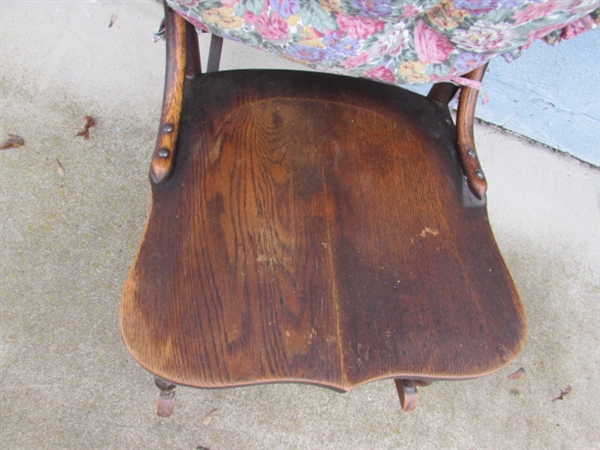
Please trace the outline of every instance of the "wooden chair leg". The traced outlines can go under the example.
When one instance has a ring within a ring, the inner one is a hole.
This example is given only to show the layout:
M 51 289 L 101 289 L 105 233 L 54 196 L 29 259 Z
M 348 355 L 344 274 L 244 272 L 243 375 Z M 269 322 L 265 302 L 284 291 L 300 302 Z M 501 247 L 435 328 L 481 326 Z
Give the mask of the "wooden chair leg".
M 171 417 L 173 413 L 175 401 L 175 395 L 176 385 L 160 378 L 155 377 L 155 382 L 156 386 L 160 389 L 160 392 L 157 404 L 157 416 L 162 417 Z
M 416 409 L 418 401 L 418 396 L 417 387 L 414 381 L 410 380 L 400 379 L 395 379 L 396 388 L 400 399 L 401 407 L 404 412 L 412 411 Z

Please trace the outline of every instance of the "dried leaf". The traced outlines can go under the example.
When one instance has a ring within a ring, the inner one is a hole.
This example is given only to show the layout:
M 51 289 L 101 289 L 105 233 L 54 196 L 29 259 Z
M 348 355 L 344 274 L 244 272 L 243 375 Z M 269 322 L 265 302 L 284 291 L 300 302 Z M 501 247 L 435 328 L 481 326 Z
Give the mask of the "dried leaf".
M 97 124 L 96 123 L 95 119 L 91 116 L 85 116 L 86 123 L 85 127 L 89 129 L 90 128 Z
M 202 420 L 202 422 L 205 426 L 209 425 L 212 419 L 212 415 L 219 410 L 216 408 L 214 408 L 206 414 Z
M 4 150 L 14 148 L 22 147 L 28 151 L 48 161 L 50 160 L 45 156 L 25 146 L 25 140 L 20 136 L 8 133 L 10 139 L 8 139 L 0 145 L 0 150 Z
M 515 372 L 509 375 L 508 374 L 508 378 L 512 380 L 516 380 L 522 377 L 522 376 L 525 372 L 525 369 L 522 367 Z
M 8 133 L 9 138 L 0 145 L 0 149 L 2 150 L 19 147 L 26 145 L 24 139 L 20 136 L 12 134 Z
M 86 140 L 90 139 L 90 134 L 89 129 L 96 125 L 96 121 L 93 117 L 88 115 L 83 118 L 86 120 L 86 124 L 84 125 L 84 129 L 80 131 L 76 134 L 76 137 L 83 136 Z
M 569 394 L 572 390 L 571 386 L 570 385 L 566 385 L 568 386 L 563 390 L 561 388 L 561 392 L 560 395 L 552 400 L 553 402 L 557 400 L 563 400 L 565 396 Z
M 64 167 L 58 159 L 56 159 L 57 166 L 57 170 L 59 174 L 60 175 L 64 177 L 66 175 L 66 171 L 65 171 Z
M 112 14 L 110 18 L 109 25 L 108 27 L 111 28 L 114 24 L 117 18 L 117 16 L 116 14 Z

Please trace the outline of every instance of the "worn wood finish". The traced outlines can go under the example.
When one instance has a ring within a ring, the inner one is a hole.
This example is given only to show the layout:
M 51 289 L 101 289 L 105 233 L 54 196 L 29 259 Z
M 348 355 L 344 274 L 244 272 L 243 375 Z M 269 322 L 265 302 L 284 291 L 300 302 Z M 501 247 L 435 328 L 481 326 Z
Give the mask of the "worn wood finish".
M 182 105 L 184 85 L 186 70 L 192 73 L 200 68 L 198 60 L 191 60 L 189 67 L 186 61 L 188 45 L 192 38 L 191 33 L 186 33 L 187 22 L 165 5 L 166 46 L 167 46 L 165 85 L 159 132 L 154 153 L 151 164 L 150 174 L 151 180 L 155 183 L 161 183 L 170 175 L 173 169 L 177 141 L 179 133 L 179 125 Z M 193 50 L 197 50 L 197 41 Z
M 417 386 L 415 382 L 411 380 L 401 379 L 394 379 L 395 383 L 398 394 L 400 399 L 401 407 L 404 412 L 408 412 L 413 411 L 417 408 L 418 404 L 418 397 Z
M 345 391 L 375 378 L 458 379 L 480 376 L 499 369 L 516 357 L 524 342 L 526 326 L 521 302 L 491 233 L 485 206 L 469 207 L 463 202 L 461 169 L 456 154 L 456 132 L 446 106 L 392 86 L 338 76 L 303 72 L 237 71 L 206 74 L 187 82 L 175 171 L 166 181 L 152 186 L 152 207 L 143 242 L 124 289 L 120 318 L 123 339 L 134 358 L 154 375 L 178 384 L 202 387 L 222 387 L 281 381 L 312 382 Z
M 171 417 L 173 413 L 175 404 L 175 395 L 177 386 L 174 384 L 160 378 L 155 377 L 155 385 L 159 388 L 160 392 L 159 398 L 157 404 L 157 416 L 162 417 Z
M 476 107 L 479 91 L 473 88 L 463 87 L 460 94 L 460 99 L 457 114 L 458 154 L 470 189 L 479 199 L 483 199 L 487 190 L 487 181 L 484 173 L 482 169 L 477 155 L 474 137 L 474 114 Z M 464 76 L 476 81 L 481 81 L 487 68 L 487 63 Z

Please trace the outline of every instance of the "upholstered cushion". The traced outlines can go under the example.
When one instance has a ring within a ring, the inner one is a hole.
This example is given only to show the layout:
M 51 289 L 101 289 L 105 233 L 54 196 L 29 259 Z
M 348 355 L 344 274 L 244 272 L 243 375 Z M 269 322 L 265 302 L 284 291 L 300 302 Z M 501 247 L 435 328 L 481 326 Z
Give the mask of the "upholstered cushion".
M 596 25 L 600 11 L 598 0 L 416 0 L 167 0 L 169 5 L 200 29 L 265 50 L 316 69 L 371 78 L 394 84 L 409 84 L 448 81 L 459 81 L 459 77 L 500 54 L 506 54 L 513 57 L 537 39 L 545 37 L 553 42 L 573 36 Z

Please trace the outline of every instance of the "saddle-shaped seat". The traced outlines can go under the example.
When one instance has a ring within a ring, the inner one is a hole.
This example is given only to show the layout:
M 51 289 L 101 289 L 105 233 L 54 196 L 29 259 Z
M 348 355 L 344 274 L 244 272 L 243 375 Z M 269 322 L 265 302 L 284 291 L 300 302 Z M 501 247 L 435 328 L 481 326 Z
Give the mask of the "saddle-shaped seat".
M 157 378 L 162 391 L 158 414 L 171 415 L 174 385 L 214 388 L 274 382 L 308 382 L 346 391 L 372 380 L 395 378 L 404 409 L 416 407 L 416 385 L 432 381 L 466 379 L 492 373 L 509 363 L 522 349 L 526 332 L 525 316 L 519 296 L 493 237 L 485 206 L 485 181 L 472 146 L 472 111 L 477 93 L 463 90 L 458 132 L 443 98 L 447 86 L 438 86 L 429 98 L 373 81 L 326 74 L 286 71 L 236 71 L 198 74 L 192 28 L 167 10 L 171 61 L 159 138 L 151 169 L 152 203 L 146 231 L 123 293 L 120 320 L 125 345 L 136 360 Z

